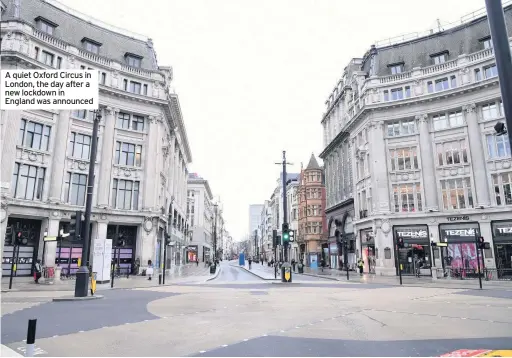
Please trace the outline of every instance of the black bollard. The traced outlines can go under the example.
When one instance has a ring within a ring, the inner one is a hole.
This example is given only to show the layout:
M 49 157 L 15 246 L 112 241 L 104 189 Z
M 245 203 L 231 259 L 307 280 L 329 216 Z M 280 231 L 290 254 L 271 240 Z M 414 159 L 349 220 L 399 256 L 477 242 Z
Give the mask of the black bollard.
M 27 337 L 26 342 L 26 347 L 25 356 L 28 357 L 33 357 L 35 352 L 35 345 L 36 329 L 37 319 L 30 319 L 28 323 Z
M 162 283 L 162 275 L 160 272 L 159 277 L 159 285 L 163 284 Z

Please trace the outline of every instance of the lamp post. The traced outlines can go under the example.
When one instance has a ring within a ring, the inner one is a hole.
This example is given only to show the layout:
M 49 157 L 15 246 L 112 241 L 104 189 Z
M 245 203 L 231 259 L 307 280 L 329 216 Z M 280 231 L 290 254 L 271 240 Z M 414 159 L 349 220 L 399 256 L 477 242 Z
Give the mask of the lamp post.
M 92 207 L 93 195 L 95 176 L 95 166 L 97 153 L 98 131 L 100 121 L 102 117 L 99 110 L 95 111 L 92 135 L 91 151 L 89 166 L 89 172 L 87 184 L 87 195 L 84 225 L 85 225 L 83 239 L 84 244 L 82 252 L 81 265 L 76 274 L 75 289 L 75 297 L 85 297 L 88 295 L 89 275 L 89 270 L 88 266 L 89 260 L 90 234 L 90 223 Z

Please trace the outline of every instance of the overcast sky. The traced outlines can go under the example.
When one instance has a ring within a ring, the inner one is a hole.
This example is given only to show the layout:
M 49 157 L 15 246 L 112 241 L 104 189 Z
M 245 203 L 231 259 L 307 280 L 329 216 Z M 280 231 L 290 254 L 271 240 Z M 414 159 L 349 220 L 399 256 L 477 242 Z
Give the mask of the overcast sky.
M 436 26 L 436 18 L 445 23 L 456 21 L 462 16 L 484 7 L 485 0 L 360 0 L 356 1 L 342 0 L 145 0 L 59 0 L 64 4 L 107 23 L 153 38 L 160 66 L 171 65 L 174 70 L 174 86 L 178 92 L 193 158 L 191 172 L 196 172 L 208 180 L 214 195 L 219 195 L 224 205 L 227 228 L 237 240 L 249 233 L 249 204 L 263 203 L 273 192 L 280 170 L 274 163 L 281 160 L 282 150 L 287 150 L 288 161 L 294 164 L 288 171 L 299 172 L 301 160 L 306 165 L 312 152 L 318 155 L 322 150 L 322 133 L 320 121 L 325 108 L 324 103 L 352 57 L 361 57 L 375 41 L 413 32 L 421 32 Z

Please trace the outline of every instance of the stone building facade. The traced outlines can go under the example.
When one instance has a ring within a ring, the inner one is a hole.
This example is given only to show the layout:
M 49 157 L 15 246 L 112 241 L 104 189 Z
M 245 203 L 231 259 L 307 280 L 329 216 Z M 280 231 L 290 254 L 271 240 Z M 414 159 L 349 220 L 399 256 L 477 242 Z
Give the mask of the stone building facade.
M 500 277 L 512 275 L 512 161 L 508 137 L 496 135 L 494 127 L 497 122 L 505 122 L 487 17 L 482 16 L 449 29 L 385 46 L 375 45 L 362 57 L 351 61 L 326 103 L 327 110 L 322 119 L 325 149 L 321 155 L 325 162 L 327 195 L 327 213 L 339 207 L 340 213 L 330 223 L 330 237 L 338 228 L 350 240 L 355 257 L 362 257 L 365 263 L 365 271 L 385 275 L 396 275 L 399 262 L 404 265 L 404 274 L 413 274 L 417 269 L 415 262 L 418 258 L 422 263 L 421 275 L 448 275 L 457 270 L 478 271 L 475 240 L 481 234 L 492 248 L 484 251 L 484 259 L 480 263 Z M 505 8 L 507 28 L 512 30 L 512 5 Z M 407 249 L 397 251 L 396 242 L 401 237 L 408 245 Z M 446 242 L 448 247 L 431 247 L 431 243 Z
M 299 259 L 303 261 L 305 265 L 313 268 L 318 267 L 323 258 L 327 260 L 328 253 L 325 239 L 327 230 L 325 209 L 326 209 L 324 177 L 323 169 L 319 165 L 313 153 L 306 168 L 301 171 L 299 179 L 300 184 L 298 188 L 298 229 Z
M 108 240 L 123 234 L 126 244 L 118 254 L 123 269 L 128 270 L 136 260 L 144 268 L 149 260 L 160 267 L 163 250 L 162 240 L 165 229 L 171 233 L 173 241 L 183 242 L 186 230 L 187 168 L 192 159 L 178 98 L 170 87 L 173 75 L 171 67 L 158 66 L 152 40 L 117 30 L 76 12 L 71 13 L 42 0 L 8 1 L 1 23 L 1 69 L 86 69 L 99 71 L 100 122 L 92 215 L 92 247 L 105 245 Z M 46 266 L 53 266 L 57 261 L 68 274 L 75 273 L 83 242 L 63 242 L 57 250 L 55 242 L 44 242 L 44 236 L 57 236 L 61 228 L 65 230 L 71 214 L 78 210 L 84 210 L 94 112 L 78 109 L 74 110 L 38 110 L 2 111 L 1 226 L 2 240 L 8 224 L 20 228 L 28 240 L 28 246 L 23 248 L 25 264 L 18 265 L 18 275 L 30 275 L 32 262 L 37 258 L 43 259 Z M 3 246 L 2 257 L 9 256 L 13 246 Z M 3 265 L 3 275 L 9 274 L 11 265 Z

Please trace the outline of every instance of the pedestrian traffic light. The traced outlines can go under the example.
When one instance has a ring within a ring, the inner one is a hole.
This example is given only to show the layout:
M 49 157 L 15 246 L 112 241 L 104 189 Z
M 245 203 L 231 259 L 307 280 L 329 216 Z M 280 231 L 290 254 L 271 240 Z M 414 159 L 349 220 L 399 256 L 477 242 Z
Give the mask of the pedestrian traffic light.
M 170 235 L 166 232 L 164 232 L 165 245 L 167 246 L 170 245 L 171 241 Z
M 289 240 L 290 242 L 294 242 L 295 240 L 295 231 L 293 230 L 291 230 L 288 232 L 289 236 Z
M 69 236 L 75 237 L 73 238 L 79 241 L 81 232 L 82 216 L 82 212 L 80 211 L 75 211 L 71 216 L 71 221 L 69 229 Z
M 485 249 L 485 241 L 484 237 L 480 236 L 478 239 L 478 249 L 482 249 L 481 250 Z
M 273 230 L 273 237 L 272 235 L 273 241 L 273 248 L 276 248 L 278 245 L 278 241 L 277 230 Z
M 405 246 L 403 238 L 398 238 L 397 243 L 398 248 L 404 248 Z
M 126 242 L 122 233 L 120 235 L 119 233 L 115 241 L 115 247 L 121 247 L 125 246 Z

